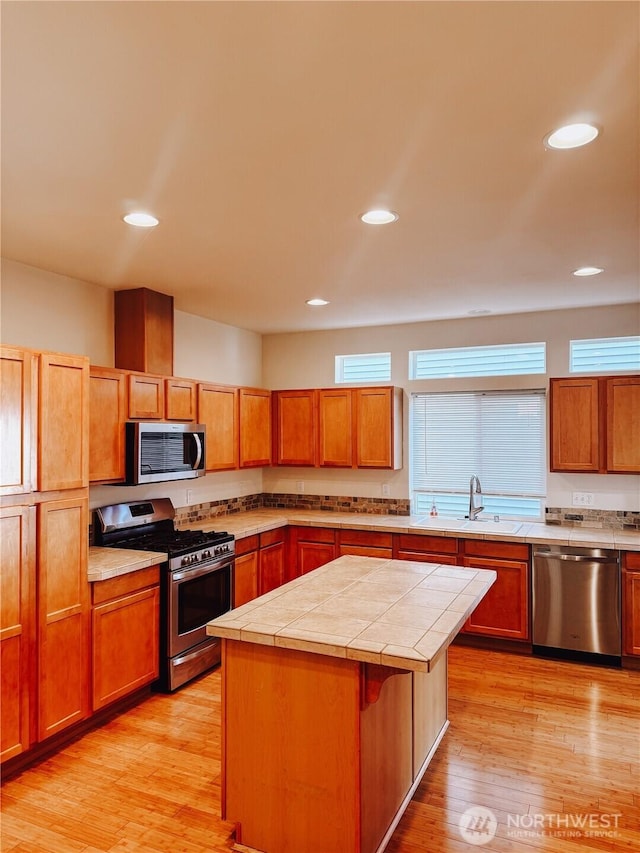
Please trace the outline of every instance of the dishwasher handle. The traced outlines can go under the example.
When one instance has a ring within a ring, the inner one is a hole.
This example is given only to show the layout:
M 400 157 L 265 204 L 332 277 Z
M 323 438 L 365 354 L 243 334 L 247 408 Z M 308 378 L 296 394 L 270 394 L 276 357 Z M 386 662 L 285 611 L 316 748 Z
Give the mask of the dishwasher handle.
M 545 551 L 534 552 L 534 558 L 541 558 L 575 562 L 583 562 L 616 565 L 618 564 L 618 559 L 610 557 L 591 557 L 580 555 L 574 555 L 561 553 L 557 553 Z

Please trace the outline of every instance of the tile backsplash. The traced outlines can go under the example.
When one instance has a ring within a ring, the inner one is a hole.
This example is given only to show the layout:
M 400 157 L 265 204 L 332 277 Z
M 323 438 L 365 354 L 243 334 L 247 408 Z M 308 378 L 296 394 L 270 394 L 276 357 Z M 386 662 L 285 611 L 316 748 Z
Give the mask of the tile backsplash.
M 547 507 L 545 511 L 545 523 L 555 525 L 578 527 L 640 531 L 640 512 L 590 509 L 580 508 L 578 511 L 575 507 L 569 508 Z

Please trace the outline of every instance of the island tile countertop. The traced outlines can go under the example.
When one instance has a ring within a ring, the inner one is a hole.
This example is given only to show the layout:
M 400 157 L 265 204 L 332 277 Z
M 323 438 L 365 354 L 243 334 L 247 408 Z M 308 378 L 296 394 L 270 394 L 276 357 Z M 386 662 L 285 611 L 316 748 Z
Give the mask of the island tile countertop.
M 207 623 L 207 633 L 212 636 L 297 650 L 417 671 L 427 672 L 449 645 L 496 578 L 494 570 L 476 570 L 439 564 L 355 556 L 341 557 Z
M 168 554 L 165 553 L 92 546 L 89 550 L 89 561 L 88 578 L 89 582 L 93 582 L 105 580 L 165 562 Z

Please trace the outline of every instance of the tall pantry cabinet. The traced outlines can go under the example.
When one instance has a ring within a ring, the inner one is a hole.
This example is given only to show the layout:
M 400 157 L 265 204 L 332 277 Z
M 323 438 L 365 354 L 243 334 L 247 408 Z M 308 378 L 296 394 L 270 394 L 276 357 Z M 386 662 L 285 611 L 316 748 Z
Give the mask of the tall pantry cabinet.
M 0 622 L 2 730 L 0 756 L 4 762 L 89 715 L 90 661 L 90 600 L 87 576 L 88 534 L 88 415 L 89 363 L 87 358 L 8 347 L 0 347 L 0 533 L 1 589 Z

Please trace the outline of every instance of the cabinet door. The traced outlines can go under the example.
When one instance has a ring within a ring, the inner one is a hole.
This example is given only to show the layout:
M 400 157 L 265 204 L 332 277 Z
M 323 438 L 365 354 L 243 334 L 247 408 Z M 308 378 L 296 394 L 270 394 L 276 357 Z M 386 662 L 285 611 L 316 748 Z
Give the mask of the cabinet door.
M 196 418 L 196 383 L 190 380 L 171 378 L 165 379 L 165 412 L 166 420 L 173 420 L 183 422 L 194 422 Z
M 43 491 L 87 487 L 89 482 L 89 363 L 87 358 L 47 353 L 41 353 L 40 358 L 39 382 L 38 453 L 38 490 Z
M 123 481 L 125 477 L 125 453 L 124 444 L 125 424 L 127 416 L 126 405 L 126 376 L 125 372 L 104 368 L 92 367 L 90 371 L 89 438 L 89 477 L 91 482 Z
M 335 559 L 336 553 L 335 544 L 323 542 L 303 541 L 298 541 L 296 551 L 296 566 L 300 574 L 305 574 Z
M 128 412 L 129 418 L 147 420 L 160 419 L 164 418 L 165 403 L 164 396 L 164 381 L 162 377 L 142 374 L 129 374 L 129 399 Z
M 607 443 L 606 466 L 608 473 L 640 473 L 640 376 L 610 378 L 606 380 L 607 404 Z
M 600 447 L 601 443 L 601 429 L 599 409 L 599 380 L 595 378 L 550 379 L 550 471 L 597 472 L 601 469 Z
M 252 600 L 258 596 L 258 551 L 253 551 L 235 558 L 234 577 L 234 607 L 238 607 L 247 602 Z
M 2 568 L 0 575 L 0 612 L 1 690 L 0 699 L 2 714 L 0 761 L 4 761 L 28 750 L 32 739 L 30 725 L 31 715 L 35 707 L 35 668 L 33 664 L 35 649 L 35 507 L 0 508 L 0 560 Z
M 36 381 L 34 374 L 35 362 L 32 353 L 11 347 L 1 347 L 0 355 L 0 494 L 22 494 L 32 491 L 35 472 L 35 421 L 36 411 L 33 397 Z
M 356 464 L 358 468 L 394 468 L 393 397 L 392 388 L 363 388 L 353 390 L 355 404 Z
M 198 422 L 204 424 L 206 428 L 206 471 L 229 470 L 238 468 L 239 439 L 238 416 L 238 388 L 207 384 L 198 384 Z
M 622 571 L 623 589 L 622 627 L 623 631 L 623 652 L 627 655 L 640 655 L 640 571 Z M 640 568 L 640 559 L 638 563 Z
M 465 624 L 465 631 L 500 638 L 529 640 L 528 587 L 528 564 L 520 561 L 496 560 L 489 558 L 465 557 L 460 561 L 465 567 L 481 569 L 494 569 L 497 573 L 497 579 Z
M 327 467 L 353 467 L 353 430 L 352 393 L 351 389 L 330 389 L 318 391 L 318 426 L 319 432 L 318 449 L 318 461 L 320 466 Z
M 260 389 L 240 388 L 239 395 L 240 467 L 251 467 L 266 466 L 271 463 L 271 393 L 267 390 Z
M 274 428 L 274 444 L 273 461 L 275 465 L 315 466 L 317 462 L 317 392 L 313 390 L 296 390 L 294 391 L 278 391 L 273 394 Z
M 88 502 L 86 497 L 72 500 L 50 501 L 38 505 L 38 680 L 39 712 L 38 739 L 42 740 L 87 717 L 90 709 L 90 605 L 87 575 L 88 539 Z
M 93 711 L 97 710 L 157 679 L 159 672 L 159 585 L 95 606 L 92 613 L 93 641 Z
M 271 534 L 260 534 L 261 545 L 259 553 L 259 574 L 258 593 L 262 595 L 278 587 L 284 583 L 284 573 L 285 553 L 284 534 L 276 531 Z M 279 541 L 269 542 L 279 536 L 283 537 Z M 264 542 L 271 543 L 264 546 Z

